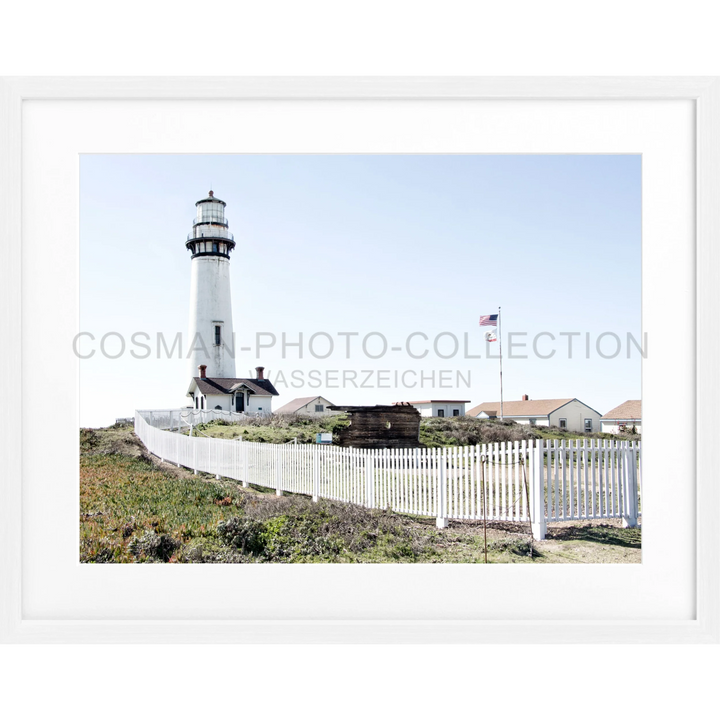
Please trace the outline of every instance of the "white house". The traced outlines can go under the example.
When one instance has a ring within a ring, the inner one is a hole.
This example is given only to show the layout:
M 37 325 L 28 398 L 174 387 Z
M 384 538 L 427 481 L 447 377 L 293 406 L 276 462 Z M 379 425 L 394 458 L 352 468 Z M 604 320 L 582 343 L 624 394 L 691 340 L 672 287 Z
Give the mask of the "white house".
M 465 405 L 471 401 L 467 400 L 426 400 L 424 401 L 409 401 L 407 404 L 414 406 L 420 413 L 421 417 L 456 417 L 465 415 Z
M 617 433 L 624 430 L 630 430 L 633 428 L 640 434 L 642 430 L 641 415 L 641 400 L 630 400 L 623 403 L 602 416 L 601 421 L 601 428 L 603 432 L 613 433 Z
M 327 408 L 333 404 L 322 396 L 312 396 L 310 397 L 297 398 L 276 410 L 275 414 L 294 414 L 306 416 L 326 416 L 340 414 Z
M 575 398 L 531 400 L 526 394 L 521 401 L 503 401 L 503 417 L 521 424 L 525 424 L 549 427 L 553 426 L 575 432 L 596 432 L 600 430 L 601 414 Z M 483 419 L 500 417 L 500 401 L 482 403 L 468 411 L 468 415 Z
M 207 377 L 205 365 L 199 367 L 200 374 L 192 379 L 188 389 L 187 396 L 192 398 L 192 406 L 197 409 L 220 410 L 252 414 L 268 414 L 272 412 L 272 398 L 279 394 L 270 381 L 264 378 L 264 367 L 256 368 L 256 378 L 252 379 L 244 378 L 233 378 Z

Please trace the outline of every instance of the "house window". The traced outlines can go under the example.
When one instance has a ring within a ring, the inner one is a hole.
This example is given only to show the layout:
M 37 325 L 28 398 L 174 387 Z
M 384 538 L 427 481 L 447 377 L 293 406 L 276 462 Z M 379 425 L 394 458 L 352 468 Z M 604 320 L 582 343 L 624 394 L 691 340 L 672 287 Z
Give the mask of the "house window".
M 315 412 L 318 413 L 322 413 L 324 409 L 323 405 L 319 404 L 321 405 L 316 404 L 315 407 Z
M 565 418 L 560 418 L 559 421 L 559 425 L 560 429 L 567 429 L 567 419 Z
M 529 424 L 532 426 L 536 426 L 536 419 L 534 418 L 530 418 L 529 420 Z
M 220 405 L 216 405 L 214 409 L 217 410 L 222 410 L 222 407 Z
M 453 416 L 456 417 L 460 415 L 459 409 L 454 409 L 453 412 Z
M 203 395 L 200 400 L 200 409 L 205 409 L 205 399 Z
M 584 426 L 585 432 L 592 432 L 593 428 L 592 427 L 592 419 L 590 418 L 585 418 L 584 422 Z
M 199 405 L 199 399 L 196 395 L 195 400 L 195 409 L 198 409 Z
M 438 409 L 437 413 L 437 417 L 444 417 L 444 410 L 442 409 Z
M 215 327 L 215 340 L 214 344 L 216 345 L 220 345 L 221 343 L 221 328 L 218 324 Z

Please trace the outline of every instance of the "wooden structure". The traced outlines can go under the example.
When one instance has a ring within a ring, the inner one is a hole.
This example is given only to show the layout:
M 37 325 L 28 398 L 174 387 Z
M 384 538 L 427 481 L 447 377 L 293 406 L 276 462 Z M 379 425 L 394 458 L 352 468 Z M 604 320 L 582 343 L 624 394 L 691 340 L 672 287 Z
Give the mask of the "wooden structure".
M 412 405 L 404 404 L 365 406 L 329 406 L 328 410 L 348 413 L 351 425 L 335 433 L 339 446 L 361 448 L 420 448 L 419 433 L 421 415 Z

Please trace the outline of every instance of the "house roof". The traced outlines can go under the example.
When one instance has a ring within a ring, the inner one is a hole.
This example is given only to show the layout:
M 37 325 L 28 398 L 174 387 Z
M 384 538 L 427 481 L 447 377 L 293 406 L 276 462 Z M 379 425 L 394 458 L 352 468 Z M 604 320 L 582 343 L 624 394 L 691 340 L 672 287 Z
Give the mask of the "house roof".
M 296 398 L 275 411 L 276 414 L 281 413 L 294 413 L 312 402 L 319 399 L 324 400 L 326 399 L 321 396 L 309 396 L 311 397 Z
M 562 399 L 525 400 L 515 401 L 503 401 L 503 417 L 547 416 L 554 411 L 572 401 L 576 398 L 566 398 Z M 500 412 L 500 401 L 496 402 L 488 402 L 482 403 L 470 409 L 466 414 L 473 416 L 477 416 L 481 411 L 491 416 L 499 416 Z
M 632 419 L 637 420 L 641 419 L 641 400 L 628 400 L 605 414 L 601 419 L 609 419 L 628 420 Z
M 279 394 L 269 380 L 265 379 L 229 378 L 206 378 L 194 377 L 191 383 L 194 382 L 202 393 L 206 395 L 231 394 L 241 386 L 245 386 L 254 394 L 260 396 L 277 396 Z

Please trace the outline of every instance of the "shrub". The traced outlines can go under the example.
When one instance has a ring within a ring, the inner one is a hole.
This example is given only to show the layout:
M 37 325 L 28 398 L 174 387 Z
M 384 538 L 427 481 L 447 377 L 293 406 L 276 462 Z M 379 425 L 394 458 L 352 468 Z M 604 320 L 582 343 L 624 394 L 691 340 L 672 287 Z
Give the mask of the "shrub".
M 180 543 L 167 534 L 158 534 L 153 531 L 146 531 L 142 536 L 133 538 L 130 542 L 129 547 L 130 552 L 138 558 L 147 560 L 153 562 L 168 562 L 177 549 L 180 547 Z
M 250 518 L 233 517 L 226 521 L 223 521 L 218 524 L 217 531 L 218 535 L 222 542 L 231 547 L 236 548 L 244 552 L 255 554 L 262 554 L 265 547 L 265 542 L 263 537 L 264 523 Z
M 420 439 L 427 447 L 439 447 L 449 445 L 473 445 L 487 443 L 520 441 L 539 437 L 539 433 L 528 426 L 520 425 L 510 420 L 479 420 L 471 416 L 459 416 L 461 417 L 444 418 L 436 417 L 422 419 L 420 430 Z
M 184 548 L 179 555 L 179 561 L 187 563 L 199 563 L 203 564 L 216 563 L 230 563 L 234 564 L 247 563 L 250 556 L 246 555 L 232 548 L 218 546 L 214 543 L 210 542 L 201 542 L 190 547 Z
M 81 452 L 91 450 L 97 446 L 99 442 L 97 433 L 93 430 L 89 428 L 80 428 L 80 448 Z

